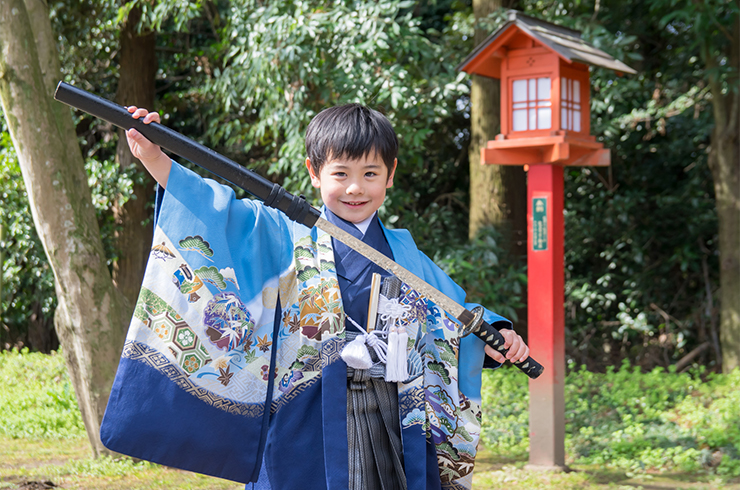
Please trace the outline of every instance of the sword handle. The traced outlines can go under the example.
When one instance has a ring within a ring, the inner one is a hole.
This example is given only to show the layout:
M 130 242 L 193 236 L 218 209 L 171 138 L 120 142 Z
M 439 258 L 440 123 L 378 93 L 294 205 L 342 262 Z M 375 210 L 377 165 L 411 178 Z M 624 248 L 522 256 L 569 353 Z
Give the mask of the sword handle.
M 464 327 L 462 332 L 463 336 L 473 333 L 484 341 L 488 345 L 505 356 L 509 349 L 504 347 L 505 339 L 497 329 L 483 320 L 483 308 L 479 306 L 471 311 L 475 316 L 472 322 Z M 535 379 L 542 374 L 544 367 L 530 356 L 526 359 L 516 363 L 511 363 L 532 379 Z

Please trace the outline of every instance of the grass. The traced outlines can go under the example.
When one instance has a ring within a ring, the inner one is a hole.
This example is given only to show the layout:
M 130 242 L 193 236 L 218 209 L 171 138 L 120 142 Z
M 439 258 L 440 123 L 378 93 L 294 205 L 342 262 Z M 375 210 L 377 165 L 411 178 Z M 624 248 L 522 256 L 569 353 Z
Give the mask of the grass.
M 573 472 L 549 473 L 525 468 L 529 443 L 527 421 L 528 397 L 526 377 L 513 370 L 501 369 L 484 376 L 483 446 L 477 458 L 473 482 L 475 489 L 505 488 L 509 490 L 626 489 L 660 490 L 667 489 L 713 490 L 717 489 L 740 490 L 740 389 L 740 371 L 724 376 L 679 375 L 658 370 L 644 374 L 626 365 L 602 375 L 574 370 L 566 379 L 566 462 Z M 61 356 L 22 352 L 0 352 L 0 489 L 35 489 L 61 487 L 67 489 L 243 489 L 241 484 L 124 458 L 91 458 L 90 449 Z
M 51 482 L 56 487 L 68 489 L 101 490 L 143 490 L 147 489 L 240 490 L 244 488 L 241 484 L 142 462 L 134 462 L 130 459 L 92 458 L 86 438 L 50 439 L 33 440 L 2 437 L 0 441 L 0 489 L 45 488 L 42 483 Z M 574 465 L 574 471 L 566 473 L 551 473 L 523 469 L 527 461 L 523 459 L 514 460 L 495 456 L 484 448 L 478 456 L 473 489 L 505 488 L 509 490 L 534 490 L 645 489 L 740 490 L 740 483 L 735 484 L 705 475 L 676 474 L 629 476 L 622 472 L 604 467 L 580 465 Z
M 22 352 L 14 351 L 0 352 L 0 420 L 0 435 L 15 438 L 54 438 L 61 439 L 81 437 L 85 432 L 72 386 L 61 354 L 46 355 L 38 353 L 29 353 L 25 348 Z
M 0 489 L 33 488 L 36 481 L 36 488 L 43 488 L 39 483 L 52 482 L 54 486 L 67 489 L 102 490 L 134 490 L 171 488 L 175 489 L 242 490 L 244 485 L 220 479 L 164 467 L 145 462 L 136 462 L 127 458 L 114 459 L 109 457 L 95 459 L 91 457 L 89 445 L 86 438 L 81 438 L 28 440 L 3 437 L 0 441 Z
M 740 490 L 740 481 L 733 482 L 715 475 L 692 473 L 674 473 L 654 474 L 647 472 L 635 476 L 607 466 L 597 465 L 569 464 L 569 472 L 549 472 L 524 468 L 527 463 L 526 456 L 513 459 L 493 454 L 489 449 L 483 448 L 476 459 L 476 467 L 473 480 L 473 488 L 477 490 L 503 488 L 510 490 L 665 490 L 673 489 L 700 490 Z
M 570 467 L 597 468 L 603 467 L 622 472 L 629 477 L 655 477 L 662 474 L 689 475 L 702 481 L 721 481 L 727 484 L 736 483 L 740 477 L 740 397 L 740 369 L 726 375 L 678 374 L 658 369 L 646 374 L 627 364 L 602 374 L 578 370 L 568 373 L 565 384 L 566 452 Z M 484 375 L 482 440 L 495 456 L 526 460 L 529 444 L 527 379 L 510 369 L 504 368 Z

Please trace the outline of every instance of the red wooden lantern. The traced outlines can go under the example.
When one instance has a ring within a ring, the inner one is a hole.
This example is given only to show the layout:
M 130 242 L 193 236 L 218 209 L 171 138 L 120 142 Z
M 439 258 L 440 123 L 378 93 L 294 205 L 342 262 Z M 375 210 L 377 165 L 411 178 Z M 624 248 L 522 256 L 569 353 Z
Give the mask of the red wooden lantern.
M 562 165 L 606 166 L 610 163 L 609 152 L 590 135 L 589 64 L 611 69 L 619 73 L 636 73 L 633 69 L 581 40 L 580 32 L 526 16 L 512 9 L 508 22 L 479 45 L 458 68 L 465 72 L 501 79 L 501 133 L 482 150 L 482 162 L 486 164 L 499 164 L 528 165 L 557 162 Z
M 610 153 L 590 135 L 589 65 L 604 67 L 620 73 L 636 73 L 631 68 L 581 40 L 579 32 L 523 15 L 516 11 L 509 11 L 509 21 L 480 44 L 457 69 L 470 73 L 501 79 L 501 133 L 481 150 L 482 164 L 523 165 L 528 172 L 528 292 L 529 344 L 532 355 L 546 368 L 538 380 L 530 380 L 530 465 L 536 468 L 565 468 L 564 437 L 564 284 L 563 165 L 605 166 L 610 164 Z

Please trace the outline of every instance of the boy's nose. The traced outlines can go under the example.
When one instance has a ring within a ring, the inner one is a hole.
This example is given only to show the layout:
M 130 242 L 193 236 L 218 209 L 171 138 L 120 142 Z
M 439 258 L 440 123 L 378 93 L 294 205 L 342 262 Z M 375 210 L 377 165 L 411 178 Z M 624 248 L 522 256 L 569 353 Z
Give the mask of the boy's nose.
M 362 192 L 362 187 L 356 183 L 352 182 L 346 189 L 346 193 L 349 194 L 361 194 Z

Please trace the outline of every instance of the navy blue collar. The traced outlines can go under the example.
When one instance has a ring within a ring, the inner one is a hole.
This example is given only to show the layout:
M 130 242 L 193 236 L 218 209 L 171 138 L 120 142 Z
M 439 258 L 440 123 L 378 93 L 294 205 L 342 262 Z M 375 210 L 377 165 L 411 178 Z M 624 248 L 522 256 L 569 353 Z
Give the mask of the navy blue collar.
M 376 214 L 371 221 L 364 236 L 360 230 L 352 223 L 337 216 L 327 208 L 326 213 L 328 221 L 361 240 L 365 243 L 388 256 L 392 256 L 391 252 L 378 218 Z M 332 243 L 334 250 L 337 274 L 350 282 L 354 282 L 357 278 L 371 263 L 368 259 L 339 241 L 332 238 Z

